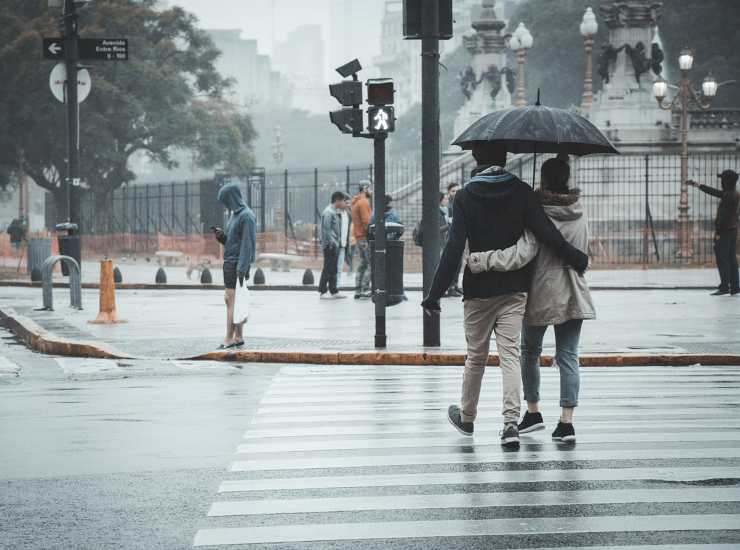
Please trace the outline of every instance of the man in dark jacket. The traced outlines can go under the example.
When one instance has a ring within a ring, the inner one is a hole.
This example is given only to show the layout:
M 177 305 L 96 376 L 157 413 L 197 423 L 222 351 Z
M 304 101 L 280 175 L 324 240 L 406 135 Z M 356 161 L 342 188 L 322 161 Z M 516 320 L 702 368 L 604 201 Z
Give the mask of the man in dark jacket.
M 713 292 L 712 295 L 735 295 L 740 294 L 740 276 L 736 254 L 737 240 L 738 216 L 740 206 L 740 195 L 736 189 L 738 173 L 732 170 L 726 170 L 717 176 L 721 181 L 721 190 L 708 186 L 699 184 L 691 179 L 687 183 L 712 196 L 720 199 L 715 222 L 714 248 L 716 261 L 720 276 L 720 284 L 717 291 Z
M 506 162 L 506 148 L 496 144 L 482 144 L 472 148 L 477 164 L 472 180 L 456 194 L 452 224 L 447 242 L 429 294 L 422 303 L 427 315 L 440 314 L 439 300 L 449 287 L 462 257 L 467 242 L 471 252 L 506 248 L 515 244 L 526 228 L 530 229 L 540 243 L 551 247 L 567 264 L 581 274 L 588 268 L 588 257 L 565 240 L 545 213 L 534 191 L 525 183 L 503 169 Z M 448 419 L 462 435 L 472 435 L 483 375 L 488 358 L 491 334 L 495 332 L 503 379 L 503 406 L 504 426 L 501 441 L 506 448 L 519 448 L 518 422 L 520 410 L 521 390 L 519 339 L 531 276 L 528 266 L 516 271 L 473 274 L 467 266 L 464 273 L 464 321 L 467 344 L 467 357 L 464 374 L 461 406 L 451 405 L 448 410 Z
M 256 247 L 256 218 L 253 212 L 245 203 L 238 185 L 234 183 L 229 183 L 220 188 L 217 197 L 218 201 L 232 213 L 224 231 L 220 228 L 215 228 L 216 239 L 224 245 L 223 268 L 223 274 L 225 290 L 225 300 L 227 308 L 227 324 L 226 337 L 220 349 L 239 347 L 244 344 L 243 335 L 243 323 L 234 324 L 234 314 L 235 292 L 237 281 L 241 284 L 250 277 L 250 265 L 255 261 Z

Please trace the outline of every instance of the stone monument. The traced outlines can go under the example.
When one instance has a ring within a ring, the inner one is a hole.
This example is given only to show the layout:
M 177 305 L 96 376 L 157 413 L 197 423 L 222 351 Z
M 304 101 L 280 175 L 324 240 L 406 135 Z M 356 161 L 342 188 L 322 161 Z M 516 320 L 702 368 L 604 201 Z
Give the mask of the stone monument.
M 471 23 L 473 30 L 463 35 L 463 44 L 471 55 L 470 65 L 459 74 L 461 90 L 466 100 L 455 121 L 454 132 L 455 138 L 478 119 L 494 110 L 512 106 L 512 94 L 514 90 L 516 73 L 506 65 L 506 38 L 501 33 L 507 24 L 496 17 L 494 0 L 482 0 L 479 16 Z
M 662 73 L 664 56 L 657 34 L 657 22 L 661 14 L 662 3 L 651 0 L 616 0 L 601 6 L 601 15 L 609 30 L 608 42 L 596 51 L 597 75 L 601 78 L 602 88 L 595 98 L 592 107 L 584 112 L 619 148 L 629 144 L 646 144 L 670 141 L 671 135 L 671 113 L 659 108 L 652 93 L 652 83 Z

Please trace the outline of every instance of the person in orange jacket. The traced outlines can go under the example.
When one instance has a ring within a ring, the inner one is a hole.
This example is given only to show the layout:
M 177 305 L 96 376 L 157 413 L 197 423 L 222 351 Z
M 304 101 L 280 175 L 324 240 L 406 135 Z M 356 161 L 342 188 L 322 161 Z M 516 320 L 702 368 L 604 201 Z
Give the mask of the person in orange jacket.
M 358 192 L 352 199 L 351 205 L 352 225 L 352 234 L 356 242 L 356 248 L 360 262 L 359 266 L 356 273 L 356 284 L 355 299 L 357 299 L 371 296 L 370 288 L 371 278 L 371 259 L 370 248 L 368 238 L 368 233 L 372 209 L 370 203 L 371 191 L 368 183 L 360 183 Z

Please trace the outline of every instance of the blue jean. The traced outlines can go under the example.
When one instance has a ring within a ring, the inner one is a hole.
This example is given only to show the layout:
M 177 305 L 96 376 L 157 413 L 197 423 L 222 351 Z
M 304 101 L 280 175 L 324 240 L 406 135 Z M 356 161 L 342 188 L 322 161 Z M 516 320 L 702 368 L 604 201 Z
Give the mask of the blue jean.
M 579 319 L 568 321 L 562 324 L 554 326 L 556 343 L 555 361 L 559 369 L 560 375 L 560 407 L 576 407 L 578 403 L 578 398 L 580 383 L 578 351 L 581 328 L 583 320 Z M 521 345 L 521 373 L 524 391 L 524 398 L 529 403 L 539 402 L 540 374 L 539 358 L 542 351 L 542 341 L 548 326 L 532 326 L 524 323 L 522 328 Z

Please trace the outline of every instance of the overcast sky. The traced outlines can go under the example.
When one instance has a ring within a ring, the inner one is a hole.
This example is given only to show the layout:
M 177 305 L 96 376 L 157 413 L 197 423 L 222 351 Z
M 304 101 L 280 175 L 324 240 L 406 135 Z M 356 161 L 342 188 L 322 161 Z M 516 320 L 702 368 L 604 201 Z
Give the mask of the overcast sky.
M 379 53 L 381 22 L 385 1 L 381 0 L 169 0 L 169 5 L 178 5 L 195 14 L 204 28 L 241 28 L 243 38 L 257 39 L 260 53 L 270 54 L 274 44 L 283 40 L 292 29 L 305 24 L 318 24 L 322 27 L 328 64 L 333 64 L 338 59 L 345 61 L 357 56 L 369 68 L 373 57 Z M 337 44 L 336 36 L 351 37 L 351 51 L 347 52 L 332 50 L 332 43 Z M 332 24 L 332 11 L 337 21 L 348 20 L 348 30 Z

